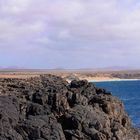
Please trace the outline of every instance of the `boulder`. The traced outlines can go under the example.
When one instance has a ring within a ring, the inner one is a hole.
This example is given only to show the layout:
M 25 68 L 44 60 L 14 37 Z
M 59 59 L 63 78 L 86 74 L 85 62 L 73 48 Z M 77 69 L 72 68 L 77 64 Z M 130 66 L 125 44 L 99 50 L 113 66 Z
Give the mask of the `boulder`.
M 0 94 L 1 92 L 0 101 L 0 140 L 140 140 L 140 135 L 138 130 L 134 128 L 132 124 L 130 119 L 124 109 L 123 103 L 116 97 L 112 96 L 112 94 L 104 89 L 96 88 L 93 83 L 89 83 L 85 80 L 79 81 L 80 80 L 75 80 L 70 83 L 67 82 L 61 78 L 53 75 L 42 75 L 38 77 L 27 79 L 0 79 Z

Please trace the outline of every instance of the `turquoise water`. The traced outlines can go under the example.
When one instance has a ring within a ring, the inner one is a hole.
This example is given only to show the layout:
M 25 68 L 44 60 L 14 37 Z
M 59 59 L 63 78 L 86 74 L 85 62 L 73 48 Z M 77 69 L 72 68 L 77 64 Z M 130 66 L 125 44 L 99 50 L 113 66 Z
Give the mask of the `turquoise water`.
M 123 102 L 125 106 L 125 109 L 130 117 L 135 127 L 140 128 L 140 81 L 113 81 L 109 82 L 97 82 L 94 84 L 98 87 L 101 87 L 107 89 L 107 91 L 111 91 L 113 95 L 114 95 L 120 98 Z

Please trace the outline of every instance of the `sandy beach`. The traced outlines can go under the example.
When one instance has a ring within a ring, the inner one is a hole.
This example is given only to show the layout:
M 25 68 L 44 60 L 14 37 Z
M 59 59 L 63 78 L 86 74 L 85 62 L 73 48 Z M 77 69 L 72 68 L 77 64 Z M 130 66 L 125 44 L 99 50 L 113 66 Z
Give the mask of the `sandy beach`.
M 113 78 L 115 79 L 103 79 L 105 80 L 101 79 L 97 79 L 99 80 L 94 79 L 92 80 L 88 80 L 88 82 L 106 82 L 119 81 L 139 81 L 140 79 L 117 79 Z
M 84 80 L 85 79 L 90 82 L 95 82 L 108 81 L 113 81 L 122 80 L 118 78 L 115 78 L 111 77 L 113 78 L 109 77 L 102 77 L 104 76 L 100 77 L 101 76 L 97 77 L 91 77 L 79 78 L 80 80 Z

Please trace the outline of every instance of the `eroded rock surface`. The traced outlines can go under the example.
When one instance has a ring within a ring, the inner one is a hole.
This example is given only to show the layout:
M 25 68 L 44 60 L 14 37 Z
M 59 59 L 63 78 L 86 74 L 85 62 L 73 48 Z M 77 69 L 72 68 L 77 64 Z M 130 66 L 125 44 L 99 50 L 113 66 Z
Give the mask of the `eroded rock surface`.
M 29 79 L 25 80 L 21 79 L 0 79 L 0 140 L 140 140 L 140 136 L 138 131 L 133 128 L 130 120 L 124 109 L 122 102 L 105 90 L 97 88 L 92 84 L 85 81 L 72 81 L 70 84 L 63 80 L 62 78 L 50 75 L 42 75 L 42 76 Z

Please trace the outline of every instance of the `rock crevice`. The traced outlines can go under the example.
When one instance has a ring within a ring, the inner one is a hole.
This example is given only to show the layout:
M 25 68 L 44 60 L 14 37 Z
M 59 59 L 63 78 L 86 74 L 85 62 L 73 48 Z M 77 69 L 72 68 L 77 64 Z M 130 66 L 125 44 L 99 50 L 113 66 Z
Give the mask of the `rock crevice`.
M 67 82 L 61 78 L 51 75 L 42 75 L 38 77 L 27 79 L 0 79 L 0 140 L 140 140 L 140 135 L 138 131 L 133 127 L 129 118 L 127 114 L 124 110 L 122 102 L 116 97 L 112 96 L 112 94 L 103 89 L 97 88 L 93 84 L 89 83 L 85 80 L 79 81 L 75 80 L 70 83 Z

